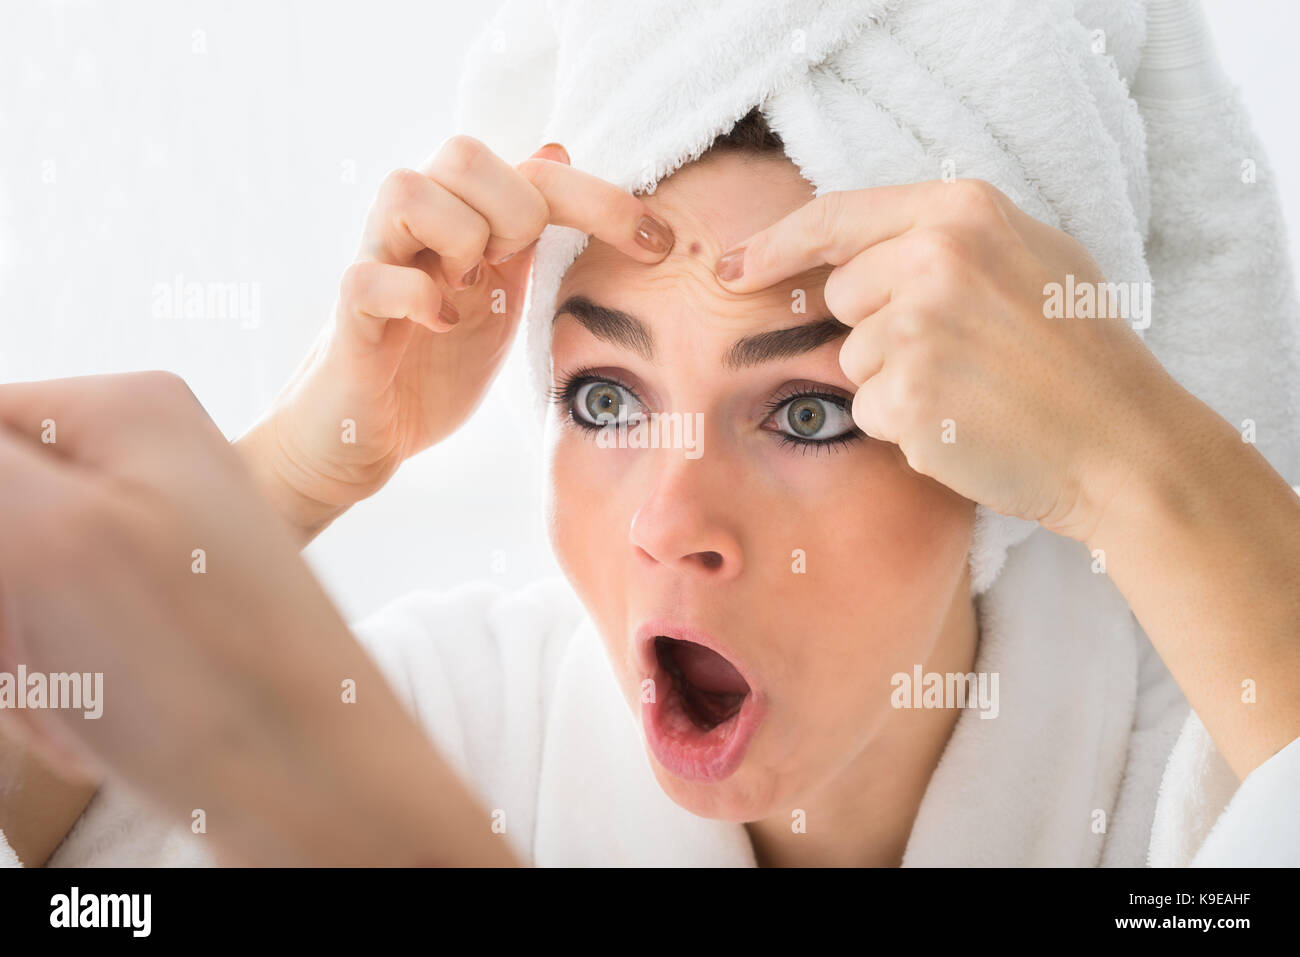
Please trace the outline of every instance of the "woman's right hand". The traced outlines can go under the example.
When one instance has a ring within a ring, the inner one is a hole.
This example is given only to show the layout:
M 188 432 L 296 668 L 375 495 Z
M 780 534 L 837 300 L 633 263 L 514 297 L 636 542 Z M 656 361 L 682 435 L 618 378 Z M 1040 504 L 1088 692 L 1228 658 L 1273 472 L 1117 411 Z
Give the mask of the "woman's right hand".
M 563 147 L 550 143 L 514 168 L 474 138 L 454 135 L 419 170 L 399 169 L 387 177 L 369 214 L 357 258 L 344 274 L 333 318 L 267 415 L 236 443 L 281 513 L 309 539 L 352 504 L 378 491 L 407 457 L 445 438 L 463 424 L 481 402 L 517 331 L 537 240 L 548 223 L 577 228 L 648 264 L 661 261 L 672 247 L 672 233 L 640 199 L 606 181 L 572 168 Z

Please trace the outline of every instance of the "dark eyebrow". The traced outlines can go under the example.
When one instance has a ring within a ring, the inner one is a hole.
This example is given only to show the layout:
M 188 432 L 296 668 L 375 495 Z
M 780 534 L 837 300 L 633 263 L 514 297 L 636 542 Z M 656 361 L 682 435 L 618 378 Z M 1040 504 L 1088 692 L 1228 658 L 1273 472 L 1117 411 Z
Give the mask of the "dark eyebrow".
M 648 327 L 633 315 L 597 304 L 582 296 L 570 296 L 557 308 L 553 321 L 564 313 L 570 314 L 597 337 L 632 350 L 648 361 L 653 361 L 654 355 L 653 337 Z
M 723 357 L 723 365 L 731 369 L 740 369 L 783 358 L 788 358 L 810 352 L 830 341 L 847 335 L 850 329 L 832 316 L 823 316 L 802 325 L 760 333 L 742 338 L 733 343 Z M 557 309 L 553 320 L 566 313 L 574 317 L 596 337 L 630 349 L 649 361 L 654 361 L 654 340 L 649 328 L 634 315 L 597 304 L 582 296 L 570 296 Z
M 728 350 L 723 359 L 724 365 L 732 369 L 739 369 L 782 358 L 792 357 L 813 351 L 828 342 L 846 335 L 852 330 L 832 316 L 824 316 L 802 325 L 760 333 L 737 340 Z

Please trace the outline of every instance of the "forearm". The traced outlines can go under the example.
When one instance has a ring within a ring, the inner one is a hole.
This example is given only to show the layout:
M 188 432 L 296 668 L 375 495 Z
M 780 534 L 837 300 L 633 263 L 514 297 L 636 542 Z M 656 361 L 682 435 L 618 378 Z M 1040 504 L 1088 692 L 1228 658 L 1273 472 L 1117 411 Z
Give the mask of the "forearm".
M 1300 498 L 1252 444 L 1245 443 L 1232 426 L 1189 393 L 1180 392 L 1161 416 L 1149 418 L 1127 469 L 1087 545 L 1104 551 L 1106 568 L 1233 771 L 1242 778 L 1300 734 Z

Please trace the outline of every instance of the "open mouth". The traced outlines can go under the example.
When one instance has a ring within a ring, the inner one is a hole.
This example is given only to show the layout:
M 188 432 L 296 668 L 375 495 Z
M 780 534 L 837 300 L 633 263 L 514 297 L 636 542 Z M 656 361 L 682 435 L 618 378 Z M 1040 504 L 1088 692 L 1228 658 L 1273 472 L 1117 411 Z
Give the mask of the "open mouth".
M 733 665 L 718 653 L 697 643 L 663 636 L 655 636 L 655 649 L 657 660 L 672 680 L 674 690 L 687 717 L 702 731 L 710 731 L 738 714 L 750 690 L 748 684 Z
M 680 778 L 699 781 L 719 781 L 738 769 L 762 715 L 760 696 L 735 664 L 712 645 L 717 644 L 701 633 L 662 622 L 645 624 L 638 633 L 642 664 L 653 680 L 654 695 L 642 703 L 642 721 L 648 744 L 659 764 Z

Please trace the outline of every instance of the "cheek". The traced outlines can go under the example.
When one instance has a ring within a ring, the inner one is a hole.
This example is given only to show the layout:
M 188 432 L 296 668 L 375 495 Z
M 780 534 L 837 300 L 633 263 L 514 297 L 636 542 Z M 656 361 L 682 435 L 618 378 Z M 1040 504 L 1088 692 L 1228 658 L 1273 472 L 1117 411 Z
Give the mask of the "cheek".
M 766 514 L 780 515 L 785 561 L 767 590 L 771 613 L 779 618 L 790 641 L 781 663 L 786 679 L 820 709 L 860 708 L 865 701 L 889 699 L 869 690 L 888 691 L 889 676 L 925 659 L 940 631 L 965 571 L 974 517 L 974 505 L 944 487 L 911 471 L 896 448 L 874 443 L 833 463 L 792 456 L 803 480 L 782 495 L 783 504 Z M 754 530 L 761 537 L 771 536 L 777 525 L 768 523 Z M 843 703 L 833 702 L 842 691 Z
M 619 492 L 627 457 L 600 448 L 573 427 L 554 426 L 548 445 L 549 472 L 547 513 L 551 544 L 562 570 L 599 625 L 611 625 L 619 621 L 626 582 L 627 531 L 631 522 L 630 504 Z

